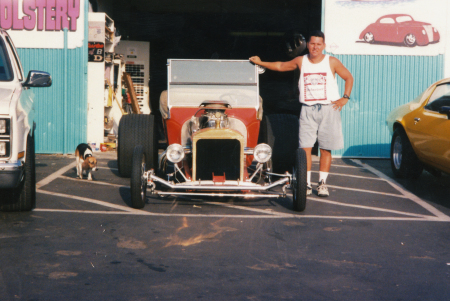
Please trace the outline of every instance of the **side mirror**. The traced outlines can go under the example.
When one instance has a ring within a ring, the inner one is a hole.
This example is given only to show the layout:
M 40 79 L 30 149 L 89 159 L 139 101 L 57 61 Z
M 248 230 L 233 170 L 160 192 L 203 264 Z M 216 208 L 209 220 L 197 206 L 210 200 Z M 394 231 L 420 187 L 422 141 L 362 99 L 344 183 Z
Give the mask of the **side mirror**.
M 52 84 L 51 74 L 42 71 L 30 70 L 28 76 L 26 80 L 23 84 L 23 86 L 28 87 L 50 87 Z
M 442 114 L 446 114 L 448 119 L 450 119 L 450 106 L 444 106 L 439 108 L 439 113 Z

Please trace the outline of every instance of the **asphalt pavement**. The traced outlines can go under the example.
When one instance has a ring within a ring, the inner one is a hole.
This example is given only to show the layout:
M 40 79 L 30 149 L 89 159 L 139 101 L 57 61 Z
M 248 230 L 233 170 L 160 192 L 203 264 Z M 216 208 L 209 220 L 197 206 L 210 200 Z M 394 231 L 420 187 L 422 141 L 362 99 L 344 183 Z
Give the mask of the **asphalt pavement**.
M 328 180 L 330 195 L 327 199 L 318 197 L 315 190 L 308 199 L 305 212 L 293 212 L 291 194 L 286 198 L 266 199 L 159 197 L 149 196 L 143 210 L 130 208 L 129 179 L 119 177 L 115 152 L 97 153 L 99 170 L 93 173 L 94 181 L 76 179 L 74 156 L 50 155 L 37 155 L 37 207 L 33 212 L 17 213 L 0 213 L 0 300 L 318 300 L 450 300 L 450 176 L 437 178 L 426 172 L 417 180 L 394 180 L 388 160 L 364 160 L 334 159 Z M 318 161 L 313 164 L 313 183 L 318 181 Z

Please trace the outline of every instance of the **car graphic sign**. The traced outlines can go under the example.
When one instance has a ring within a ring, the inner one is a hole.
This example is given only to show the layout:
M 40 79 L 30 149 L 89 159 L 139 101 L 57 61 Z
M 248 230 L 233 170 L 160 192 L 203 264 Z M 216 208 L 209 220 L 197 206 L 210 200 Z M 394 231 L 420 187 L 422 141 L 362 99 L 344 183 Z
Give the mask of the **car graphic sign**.
M 448 10 L 446 1 L 432 0 L 328 0 L 325 3 L 325 17 L 324 24 L 326 39 L 326 51 L 333 54 L 387 55 L 436 56 L 445 52 L 445 42 L 447 27 L 446 15 Z

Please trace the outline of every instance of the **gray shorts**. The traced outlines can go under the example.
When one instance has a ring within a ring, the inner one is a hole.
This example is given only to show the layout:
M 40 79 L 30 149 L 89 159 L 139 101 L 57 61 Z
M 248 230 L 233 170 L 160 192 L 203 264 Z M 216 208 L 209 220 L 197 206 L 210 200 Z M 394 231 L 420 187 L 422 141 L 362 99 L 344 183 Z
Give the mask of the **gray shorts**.
M 331 104 L 329 105 L 312 105 L 314 106 L 303 105 L 301 110 L 299 126 L 299 144 L 300 148 L 312 148 L 317 140 L 320 149 L 333 150 L 343 149 L 344 145 L 341 118 L 339 110 L 335 110 Z

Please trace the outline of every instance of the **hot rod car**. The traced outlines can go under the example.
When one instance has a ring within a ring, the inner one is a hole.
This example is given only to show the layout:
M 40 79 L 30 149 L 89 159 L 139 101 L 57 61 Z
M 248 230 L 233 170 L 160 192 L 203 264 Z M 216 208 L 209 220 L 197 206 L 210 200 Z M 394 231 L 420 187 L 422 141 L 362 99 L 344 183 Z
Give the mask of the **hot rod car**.
M 160 196 L 169 195 L 260 198 L 270 198 L 286 197 L 286 188 L 292 188 L 294 211 L 304 211 L 306 204 L 306 156 L 304 151 L 298 148 L 298 121 L 295 115 L 273 115 L 263 116 L 262 100 L 259 94 L 259 73 L 264 71 L 248 61 L 226 60 L 192 60 L 170 59 L 168 63 L 168 89 L 160 94 L 160 107 L 168 146 L 158 159 L 158 143 L 154 115 L 124 115 L 119 123 L 118 150 L 118 165 L 121 176 L 130 177 L 131 199 L 131 206 L 135 208 L 144 208 L 147 191 Z M 283 189 L 274 191 L 279 185 Z
M 425 46 L 431 43 L 437 43 L 440 39 L 440 35 L 437 29 L 429 23 L 414 20 L 410 15 L 402 14 L 393 14 L 380 17 L 376 22 L 369 25 L 361 32 L 359 39 L 364 39 L 365 42 L 370 43 L 378 42 L 397 43 L 404 43 L 407 47 L 412 47 L 416 45 Z

